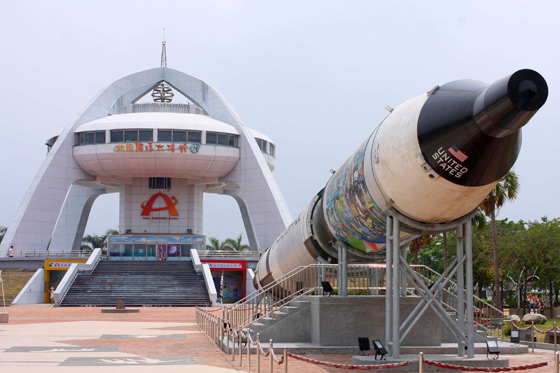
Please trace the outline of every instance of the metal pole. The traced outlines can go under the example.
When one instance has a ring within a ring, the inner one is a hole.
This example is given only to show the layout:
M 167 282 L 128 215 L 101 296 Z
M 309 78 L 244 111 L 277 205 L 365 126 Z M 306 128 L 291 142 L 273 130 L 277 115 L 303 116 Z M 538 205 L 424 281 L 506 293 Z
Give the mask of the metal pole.
M 238 332 L 238 349 L 240 363 L 239 366 L 242 366 L 242 332 L 243 334 L 241 327 Z
M 557 352 L 557 324 L 555 321 L 554 323 L 553 331 L 554 335 L 554 349 L 555 355 Z M 553 309 L 553 306 L 552 307 Z
M 534 321 L 532 321 L 531 333 L 532 349 L 532 353 L 534 353 L 535 346 L 534 339 L 535 339 L 534 336 Z
M 393 304 L 392 309 L 393 313 L 392 322 L 392 328 L 393 346 L 392 357 L 397 360 L 400 356 L 400 335 L 399 331 L 400 325 L 400 261 L 400 223 L 397 217 L 393 217 L 393 235 L 392 239 L 393 243 L 393 279 L 392 288 L 393 286 L 392 297 L 393 297 L 392 302 Z
M 467 261 L 466 262 L 466 285 L 467 307 L 467 331 L 467 358 L 474 358 L 474 307 L 473 303 L 474 293 L 473 264 L 472 241 L 472 221 L 468 220 L 465 224 L 465 241 Z M 502 339 L 503 337 L 503 323 L 501 323 L 502 327 Z
M 284 373 L 288 373 L 288 361 L 287 348 L 284 348 L 283 354 L 284 356 Z
M 235 331 L 232 328 L 231 332 L 233 344 L 232 342 L 232 361 L 235 361 L 236 349 L 235 347 L 236 335 Z M 240 343 L 239 344 L 240 346 Z
M 271 338 L 269 341 L 269 348 L 270 364 L 270 368 L 269 372 L 272 373 L 273 371 L 274 365 L 273 352 L 273 342 Z
M 225 335 L 223 325 L 223 319 L 218 319 L 218 331 L 219 329 L 220 346 L 223 351 L 224 348 L 224 337 Z
M 462 261 L 464 254 L 464 237 L 463 224 L 456 229 L 457 233 L 456 238 L 457 240 L 456 245 L 457 257 L 459 264 L 457 275 L 457 325 L 459 330 L 463 333 L 465 333 L 465 316 L 464 293 L 464 265 Z M 458 342 L 458 356 L 463 357 L 465 352 L 464 347 L 460 340 Z
M 419 373 L 424 373 L 424 356 L 423 352 L 420 352 L 419 355 Z
M 557 352 L 555 352 L 554 357 L 554 372 L 556 373 L 560 373 L 560 369 L 559 366 L 560 362 L 559 353 Z
M 228 325 L 226 323 L 226 354 L 230 355 L 229 354 L 230 336 L 230 329 Z
M 386 330 L 385 341 L 391 354 L 393 350 L 392 331 L 393 318 L 392 307 L 392 247 L 393 217 L 388 214 L 386 224 L 386 263 L 385 286 L 386 291 L 385 298 L 386 313 L 385 317 L 386 319 L 385 332 Z
M 260 373 L 260 355 L 261 357 L 260 348 L 260 333 L 257 333 L 257 344 L 256 342 L 257 350 L 257 373 Z
M 403 271 L 400 271 L 401 274 L 399 279 L 400 283 L 400 296 L 405 297 L 407 296 L 407 281 Z M 399 258 L 404 257 L 402 258 L 406 258 L 406 253 L 409 248 L 409 244 L 407 246 L 402 248 Z M 399 248 L 400 246 L 400 241 L 399 243 Z
M 247 373 L 250 373 L 251 367 L 251 339 L 248 331 L 247 340 Z

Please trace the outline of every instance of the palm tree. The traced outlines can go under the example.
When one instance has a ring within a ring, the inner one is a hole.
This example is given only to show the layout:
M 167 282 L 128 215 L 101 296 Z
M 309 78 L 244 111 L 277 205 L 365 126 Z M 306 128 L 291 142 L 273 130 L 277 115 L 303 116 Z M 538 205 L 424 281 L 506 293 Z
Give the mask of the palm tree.
M 219 239 L 214 237 L 210 237 L 209 239 L 210 245 L 206 245 L 206 249 L 209 250 L 224 250 L 225 248 L 225 241 L 221 243 Z
M 230 250 L 237 251 L 241 251 L 245 249 L 250 249 L 250 245 L 243 244 L 241 243 L 242 239 L 242 233 L 235 239 L 229 238 L 224 241 L 224 248 Z
M 80 251 L 85 252 L 91 251 L 96 248 L 103 248 L 106 246 L 106 242 L 109 235 L 118 234 L 120 233 L 114 229 L 108 229 L 104 235 L 91 234 L 87 235 L 82 238 L 82 244 L 80 247 Z
M 509 171 L 505 176 L 502 181 L 498 182 L 494 188 L 483 201 L 479 206 L 485 215 L 490 217 L 491 222 L 492 234 L 493 265 L 494 267 L 494 284 L 495 290 L 494 305 L 502 311 L 502 297 L 500 283 L 499 266 L 497 240 L 496 223 L 496 216 L 499 210 L 507 200 L 514 200 L 517 196 L 519 188 L 519 184 L 518 177 L 514 171 Z

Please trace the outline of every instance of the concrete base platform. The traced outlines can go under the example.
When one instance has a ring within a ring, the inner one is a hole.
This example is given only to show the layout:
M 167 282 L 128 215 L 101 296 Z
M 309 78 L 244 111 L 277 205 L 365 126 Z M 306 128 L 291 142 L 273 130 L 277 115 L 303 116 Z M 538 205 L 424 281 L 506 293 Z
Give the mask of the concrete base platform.
M 101 313 L 137 313 L 141 311 L 138 309 L 101 309 Z
M 321 346 L 308 343 L 274 343 L 274 347 L 275 353 L 282 353 L 285 347 L 288 352 L 300 355 L 339 354 L 352 355 L 359 355 L 359 349 L 357 345 L 353 346 Z M 421 351 L 426 355 L 448 356 L 453 356 L 457 357 L 458 352 L 458 348 L 456 344 L 443 344 L 440 346 L 401 346 L 401 355 L 412 355 L 417 357 Z M 515 355 L 529 353 L 529 347 L 524 345 L 513 345 L 503 342 L 499 342 L 499 346 L 501 354 Z M 475 354 L 483 356 L 486 361 L 486 345 L 481 343 L 475 343 Z M 226 340 L 224 337 L 222 350 L 226 352 Z M 251 353 L 256 353 L 256 348 L 251 346 Z M 238 345 L 236 342 L 234 350 L 238 351 Z M 233 349 L 231 339 L 229 349 Z M 375 353 L 372 348 L 372 359 Z M 241 350 L 246 352 L 246 347 Z
M 453 365 L 473 367 L 498 368 L 509 367 L 509 359 L 501 359 L 495 360 L 486 358 L 486 355 L 476 355 L 472 360 L 450 355 L 433 355 L 429 354 L 424 357 L 425 360 L 444 363 Z M 375 360 L 373 356 L 352 356 L 352 365 L 380 365 L 406 361 L 410 361 L 408 365 L 403 367 L 393 368 L 386 371 L 397 372 L 404 372 L 419 371 L 419 359 L 418 355 L 401 355 L 400 359 Z M 424 363 L 424 371 L 439 372 L 458 372 L 454 369 L 447 369 L 429 365 Z M 378 371 L 385 371 L 383 370 L 375 370 Z

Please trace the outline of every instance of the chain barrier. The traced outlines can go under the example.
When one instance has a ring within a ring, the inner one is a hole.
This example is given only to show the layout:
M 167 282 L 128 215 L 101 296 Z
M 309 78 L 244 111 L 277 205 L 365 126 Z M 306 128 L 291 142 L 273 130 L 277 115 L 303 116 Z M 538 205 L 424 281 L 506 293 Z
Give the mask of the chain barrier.
M 558 326 L 554 325 L 551 329 L 543 331 L 537 328 L 534 324 L 524 328 L 523 327 L 519 327 L 516 322 L 506 320 L 506 322 L 511 322 L 512 326 L 521 331 L 527 331 L 533 329 L 537 332 L 541 334 L 545 334 L 556 331 L 560 331 L 560 329 Z
M 377 365 L 354 365 L 344 364 L 329 362 L 322 361 L 305 357 L 291 353 L 287 353 L 287 356 L 291 357 L 298 360 L 314 364 L 326 366 L 335 368 L 351 370 L 363 370 L 384 369 L 388 369 L 402 367 L 406 366 L 413 361 L 406 361 L 397 363 L 393 363 Z
M 269 340 L 269 348 L 265 352 L 258 333 L 255 341 L 247 330 L 233 330 L 228 322 L 224 319 L 203 309 L 197 308 L 197 324 L 215 343 L 217 337 L 220 341 L 219 345 L 223 348 L 224 338 L 226 338 L 226 353 L 230 355 L 230 335 L 233 340 L 232 353 L 232 359 L 235 360 L 236 338 L 239 347 L 240 365 L 242 365 L 242 344 L 246 342 L 247 356 L 247 371 L 251 372 L 251 347 L 255 346 L 257 350 L 257 372 L 261 372 L 261 357 L 270 357 L 270 372 L 274 363 L 279 366 L 284 365 L 284 372 L 288 372 L 288 357 L 308 363 L 346 370 L 373 370 L 397 368 L 407 366 L 415 360 L 375 365 L 355 365 L 330 362 L 313 359 L 292 353 L 288 353 L 285 347 L 283 356 L 276 356 L 273 347 L 273 341 Z M 423 363 L 444 369 L 474 372 L 505 372 L 529 370 L 543 367 L 551 363 L 555 366 L 555 372 L 559 372 L 558 353 L 555 353 L 555 361 L 549 362 L 543 362 L 513 367 L 476 367 L 456 365 L 426 360 L 420 355 L 418 362 L 422 371 Z M 550 330 L 542 331 L 533 325 L 526 328 L 520 328 L 512 321 L 512 326 L 519 330 L 525 331 L 533 329 L 542 334 L 546 334 L 551 332 L 560 331 L 556 324 Z
M 424 360 L 424 363 L 433 366 L 445 369 L 458 370 L 463 371 L 486 372 L 499 372 L 520 371 L 534 369 L 546 366 L 549 362 L 544 362 L 526 365 L 522 366 L 510 367 L 488 368 L 480 367 L 475 367 L 455 365 L 437 362 L 426 360 Z

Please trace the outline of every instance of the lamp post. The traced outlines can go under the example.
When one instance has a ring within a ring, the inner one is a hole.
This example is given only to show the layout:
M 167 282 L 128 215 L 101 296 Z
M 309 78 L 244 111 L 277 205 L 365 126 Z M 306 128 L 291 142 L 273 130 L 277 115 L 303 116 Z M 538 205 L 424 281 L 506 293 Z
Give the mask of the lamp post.
M 3 309 L 4 309 L 3 312 L 0 312 L 0 323 L 8 323 L 9 315 L 8 317 L 8 312 L 6 311 L 5 296 L 3 282 L 2 276 L 1 275 L 2 271 L 0 271 L 0 284 L 2 291 Z

